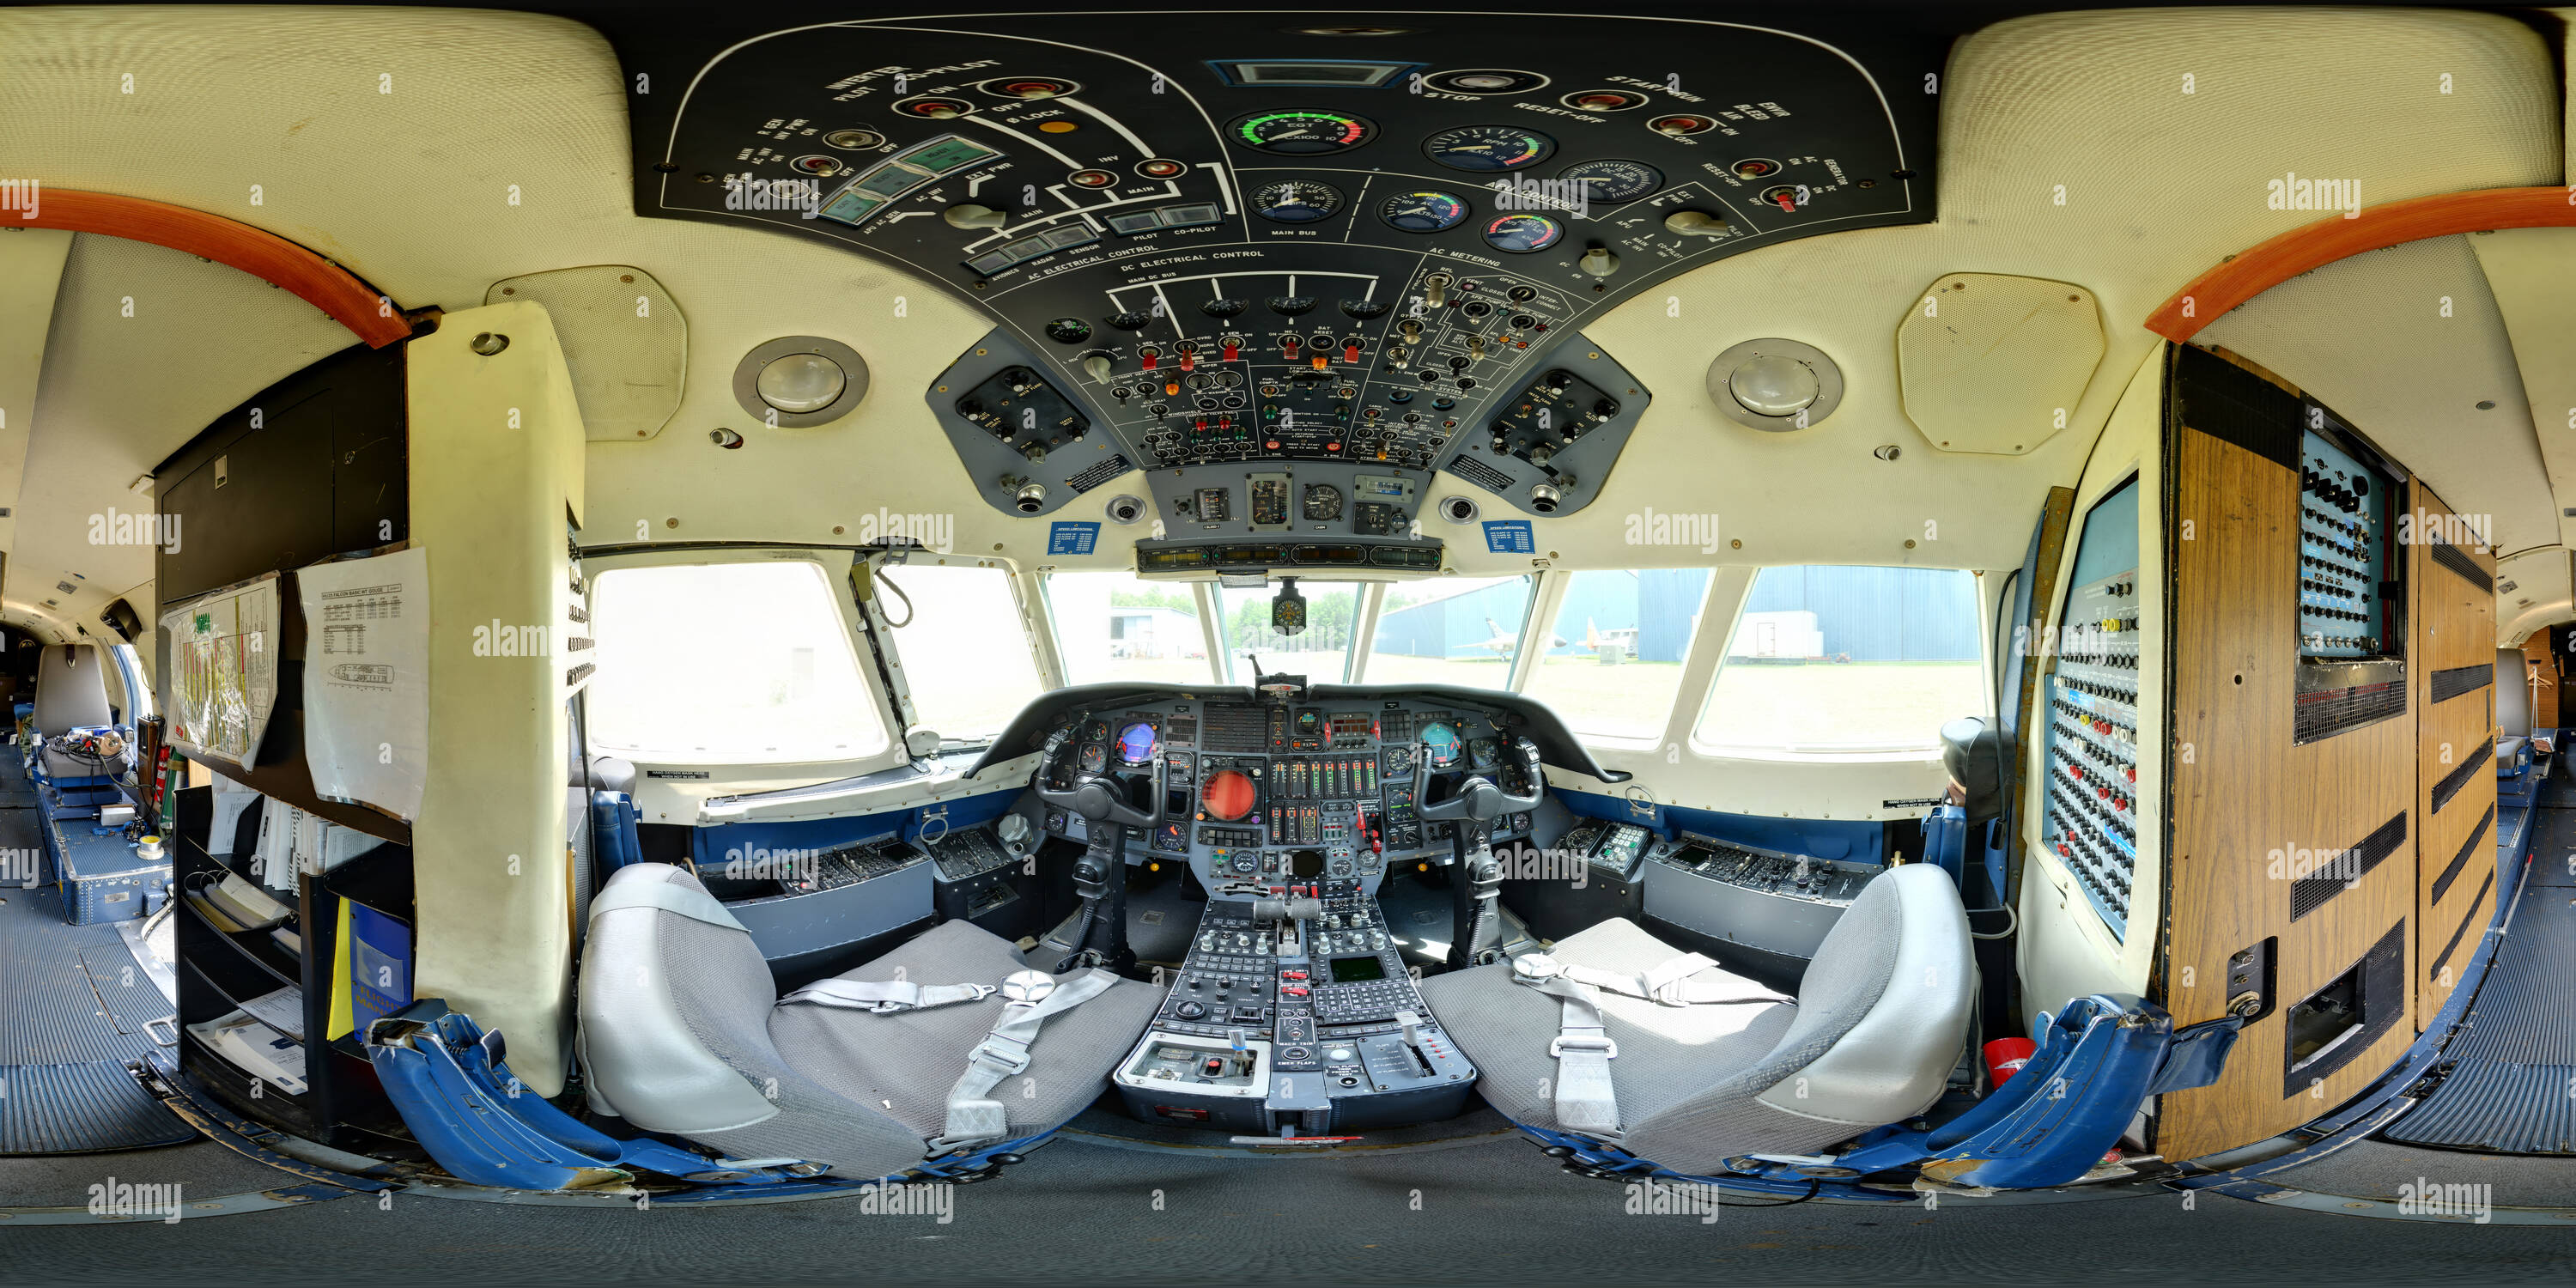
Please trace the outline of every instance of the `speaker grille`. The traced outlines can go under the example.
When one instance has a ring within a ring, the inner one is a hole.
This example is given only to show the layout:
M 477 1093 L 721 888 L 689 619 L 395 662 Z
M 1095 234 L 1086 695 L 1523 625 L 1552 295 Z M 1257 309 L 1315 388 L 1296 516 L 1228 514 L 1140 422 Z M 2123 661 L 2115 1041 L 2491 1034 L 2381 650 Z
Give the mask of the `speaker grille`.
M 2402 810 L 2357 845 L 2325 861 L 2317 871 L 2294 881 L 2291 892 L 2291 915 L 2293 922 L 2309 914 L 2368 874 L 2402 845 L 2407 835 L 2407 814 Z
M 2431 699 L 2436 703 L 2486 688 L 2493 681 L 2493 666 L 2489 664 L 2445 669 L 2434 673 L 2431 682 Z

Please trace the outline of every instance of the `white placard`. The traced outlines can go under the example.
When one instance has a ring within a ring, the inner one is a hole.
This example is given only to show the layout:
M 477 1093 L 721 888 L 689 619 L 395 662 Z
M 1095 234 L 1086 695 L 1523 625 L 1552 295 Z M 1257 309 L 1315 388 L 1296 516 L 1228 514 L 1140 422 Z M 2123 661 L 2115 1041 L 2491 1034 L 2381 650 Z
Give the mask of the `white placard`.
M 170 652 L 168 739 L 177 750 L 193 757 L 223 761 L 247 768 L 253 764 L 275 701 L 279 600 L 277 574 L 272 574 L 189 600 L 163 611 L 160 626 L 168 633 Z
M 306 754 L 316 793 L 326 799 L 365 804 L 407 821 L 416 818 L 423 795 L 427 756 L 429 604 L 426 549 L 415 547 L 394 553 L 309 566 L 296 572 L 307 630 L 303 676 Z

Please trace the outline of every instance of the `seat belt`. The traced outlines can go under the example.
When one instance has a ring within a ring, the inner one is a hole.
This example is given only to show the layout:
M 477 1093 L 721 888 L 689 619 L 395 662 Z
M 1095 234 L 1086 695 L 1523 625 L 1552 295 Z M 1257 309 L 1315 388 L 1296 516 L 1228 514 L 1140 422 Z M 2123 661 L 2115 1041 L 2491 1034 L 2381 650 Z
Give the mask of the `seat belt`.
M 1554 1091 L 1554 1112 L 1560 1129 L 1616 1141 L 1622 1130 L 1609 1062 L 1618 1056 L 1617 1044 L 1609 1037 L 1594 989 L 1598 988 L 1668 1006 L 1789 1003 L 1793 1000 L 1734 977 L 1697 981 L 1687 978 L 1717 964 L 1699 954 L 1683 954 L 1645 972 L 1626 974 L 1563 964 L 1544 954 L 1527 954 L 1512 961 L 1512 981 L 1560 999 L 1560 1027 L 1548 1050 L 1559 1066 Z
M 1113 972 L 1096 968 L 1065 982 L 1035 970 L 1016 972 L 999 987 L 1008 1004 L 986 1038 L 970 1053 L 965 1071 L 950 1090 L 942 1134 L 928 1142 L 926 1157 L 936 1157 L 1007 1138 L 1007 1109 L 991 1095 L 1004 1079 L 1025 1072 L 1032 1064 L 1029 1050 L 1045 1021 L 1108 991 L 1119 979 Z
M 1561 977 L 1596 988 L 1668 1006 L 1716 1004 L 1758 1004 L 1791 1003 L 1795 1000 L 1750 981 L 1727 975 L 1705 980 L 1690 978 L 1719 964 L 1695 952 L 1677 956 L 1647 971 L 1628 974 L 1558 963 L 1543 954 L 1529 954 L 1514 961 L 1516 980 L 1527 970 L 1538 978 Z
M 997 986 L 981 984 L 926 985 L 904 980 L 872 982 L 825 979 L 807 985 L 779 1000 L 779 1005 L 804 1002 L 886 1014 L 980 1000 L 997 992 Z

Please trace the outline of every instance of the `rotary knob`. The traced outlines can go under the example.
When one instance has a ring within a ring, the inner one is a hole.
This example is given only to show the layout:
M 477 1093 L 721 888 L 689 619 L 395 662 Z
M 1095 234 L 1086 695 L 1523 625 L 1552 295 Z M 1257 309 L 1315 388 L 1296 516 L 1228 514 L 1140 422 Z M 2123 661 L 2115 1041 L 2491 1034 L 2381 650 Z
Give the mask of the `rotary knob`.
M 1204 1017 L 1207 1013 L 1207 1007 L 1195 1001 L 1188 1001 L 1176 1006 L 1174 1014 L 1181 1019 L 1194 1020 Z

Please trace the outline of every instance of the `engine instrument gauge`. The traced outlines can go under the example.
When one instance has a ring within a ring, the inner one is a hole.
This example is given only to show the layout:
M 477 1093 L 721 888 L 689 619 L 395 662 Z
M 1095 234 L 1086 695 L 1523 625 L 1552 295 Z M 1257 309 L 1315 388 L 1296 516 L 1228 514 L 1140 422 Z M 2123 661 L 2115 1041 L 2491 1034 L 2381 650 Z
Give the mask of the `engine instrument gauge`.
M 1375 135 L 1376 127 L 1365 119 L 1348 114 L 1322 111 L 1278 111 L 1252 114 L 1238 119 L 1229 126 L 1230 137 L 1238 144 L 1255 150 L 1284 155 L 1314 155 L 1345 151 L 1368 142 Z
M 1117 745 L 1122 762 L 1129 765 L 1149 764 L 1155 753 L 1158 741 L 1155 729 L 1150 723 L 1140 721 L 1130 724 L 1121 730 Z
M 1555 141 L 1547 135 L 1517 126 L 1499 125 L 1462 126 L 1436 133 L 1424 142 L 1423 150 L 1432 160 L 1450 168 L 1478 172 L 1501 172 L 1523 168 L 1546 159 L 1555 150 Z
M 1601 160 L 1578 163 L 1560 171 L 1557 177 L 1561 182 L 1581 185 L 1591 201 L 1624 202 L 1651 194 L 1663 187 L 1663 175 L 1656 168 L 1638 162 L 1623 160 Z
M 1315 222 L 1329 217 L 1341 209 L 1344 201 L 1343 193 L 1329 185 L 1307 180 L 1293 180 L 1268 185 L 1254 192 L 1252 203 L 1254 213 L 1273 222 L 1295 224 Z
M 1469 218 L 1472 208 L 1461 198 L 1435 189 L 1397 194 L 1380 204 L 1379 215 L 1382 221 L 1399 230 L 1414 233 L 1437 233 L 1456 228 Z
M 1096 774 L 1104 771 L 1106 767 L 1106 749 L 1103 743 L 1091 742 L 1083 744 L 1079 753 L 1079 766 L 1082 772 Z
M 1419 734 L 1427 764 L 1434 769 L 1444 769 L 1454 766 L 1458 760 L 1462 744 L 1459 735 L 1451 725 L 1443 722 L 1433 722 L 1422 727 Z
M 1305 487 L 1302 502 L 1303 517 L 1310 521 L 1329 521 L 1339 518 L 1343 512 L 1344 498 L 1340 488 L 1327 484 L 1310 484 Z
M 1510 253 L 1536 253 L 1554 245 L 1563 235 L 1563 225 L 1553 218 L 1534 214 L 1514 214 L 1500 217 L 1488 224 L 1483 233 L 1484 241 L 1494 249 Z

